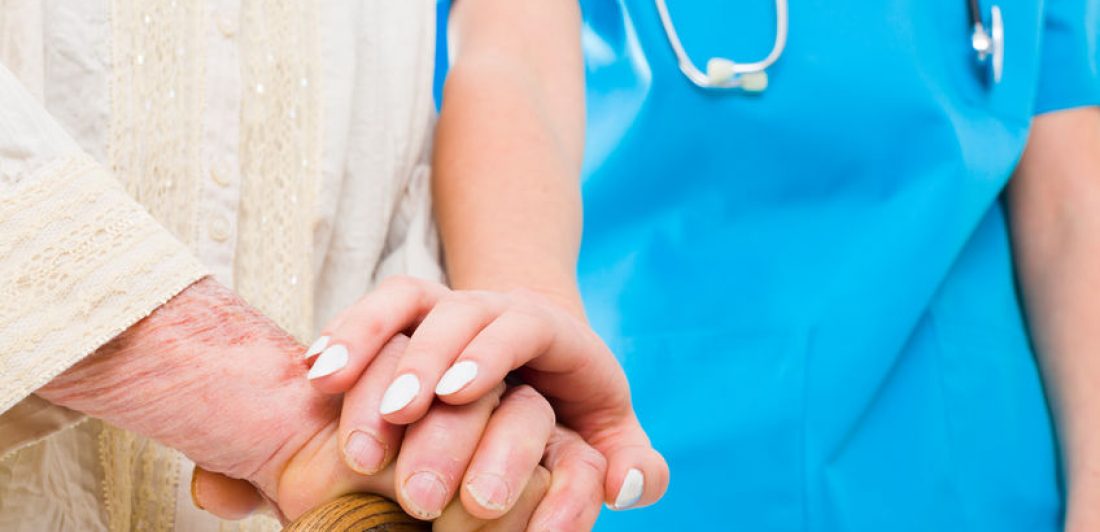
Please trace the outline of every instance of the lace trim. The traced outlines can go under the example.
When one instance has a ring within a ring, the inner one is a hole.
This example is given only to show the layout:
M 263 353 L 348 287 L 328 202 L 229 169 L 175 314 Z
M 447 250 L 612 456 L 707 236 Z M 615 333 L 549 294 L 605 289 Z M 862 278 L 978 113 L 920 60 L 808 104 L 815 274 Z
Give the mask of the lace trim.
M 0 389 L 23 397 L 143 317 L 203 275 L 203 269 L 186 250 L 124 192 L 115 180 L 88 158 L 81 156 L 58 160 L 17 184 L 11 195 L 0 199 L 0 249 L 7 258 L 0 266 L 0 330 L 5 331 L 0 353 L 0 379 L 16 382 Z M 147 469 L 163 483 L 175 483 L 174 470 L 161 470 L 154 459 L 149 459 Z M 161 520 L 140 522 L 163 530 L 171 528 L 171 514 L 158 509 L 146 515 L 162 516 Z M 130 509 L 109 495 L 104 499 L 113 518 Z M 128 514 L 126 520 L 111 519 L 111 530 L 130 530 Z M 13 397 L 2 397 L 0 404 L 6 409 Z M 156 501 L 156 496 L 146 496 L 143 500 Z M 116 469 L 106 468 L 108 476 Z M 104 460 L 105 466 L 116 462 Z
M 241 6 L 243 86 L 241 125 L 241 159 L 242 181 L 235 277 L 240 295 L 303 340 L 312 326 L 312 209 L 320 168 L 320 114 L 315 3 L 305 0 L 246 0 Z M 111 137 L 108 150 L 112 168 L 134 197 L 185 243 L 195 245 L 202 177 L 203 53 L 201 2 L 112 0 L 113 58 Z M 168 530 L 174 521 L 174 500 L 177 484 L 177 454 L 143 438 L 106 426 L 100 441 L 105 500 L 111 530 Z M 222 523 L 221 529 L 254 530 L 279 530 L 278 523 L 264 516 L 235 523 Z
M 0 381 L 0 411 L 6 410 L 203 275 L 203 271 L 186 250 L 120 190 L 109 175 L 86 157 L 76 156 L 51 163 L 16 185 L 10 193 L 0 196 L 0 256 L 6 257 L 0 264 Z M 78 328 L 69 326 L 75 322 L 83 324 Z
M 108 155 L 111 169 L 132 196 L 177 237 L 192 247 L 197 240 L 196 223 L 202 175 L 202 151 L 203 61 L 201 45 L 204 2 L 113 0 L 110 7 L 112 42 L 111 110 Z M 142 437 L 105 425 L 100 435 L 100 457 L 104 472 L 104 498 L 110 530 L 172 530 L 175 518 L 175 495 L 178 481 L 177 452 Z
M 316 7 L 314 2 L 299 0 L 247 0 L 242 4 L 242 76 L 246 97 L 242 100 L 241 147 L 242 190 L 235 269 L 236 288 L 243 298 L 304 342 L 311 332 L 313 307 L 312 232 L 313 211 L 320 172 L 320 139 L 321 109 L 318 86 L 318 56 Z
M 168 531 L 174 528 L 175 497 L 173 497 L 178 480 L 177 470 L 173 463 L 177 452 L 135 434 L 104 424 L 99 439 L 100 460 L 104 470 L 103 484 L 106 496 L 104 502 L 108 516 L 108 529 L 113 532 L 126 532 L 132 530 Z
M 196 240 L 196 217 L 202 177 L 202 152 L 203 60 L 200 47 L 203 21 L 203 2 L 115 0 L 111 4 L 112 48 L 111 125 L 108 152 L 111 170 L 135 199 L 147 208 L 154 217 L 185 243 L 192 245 Z

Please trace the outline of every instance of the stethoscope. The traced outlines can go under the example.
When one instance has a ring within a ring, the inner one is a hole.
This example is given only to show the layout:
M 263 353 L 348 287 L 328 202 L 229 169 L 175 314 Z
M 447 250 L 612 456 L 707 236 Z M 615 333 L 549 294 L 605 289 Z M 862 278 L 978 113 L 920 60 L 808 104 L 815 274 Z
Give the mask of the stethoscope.
M 788 31 L 788 9 L 787 0 L 775 0 L 776 22 L 775 37 L 772 49 L 763 59 L 753 62 L 743 63 L 722 57 L 714 57 L 708 60 L 705 72 L 698 68 L 683 47 L 668 9 L 665 0 L 654 0 L 666 35 L 677 58 L 680 70 L 693 84 L 706 89 L 738 89 L 748 92 L 763 92 L 769 84 L 767 69 L 779 59 L 785 49 Z M 999 6 L 995 5 L 991 8 L 990 26 L 987 31 L 982 18 L 979 0 L 968 0 L 968 9 L 972 25 L 971 45 L 977 55 L 978 63 L 983 65 L 988 62 L 994 83 L 999 83 L 1003 72 L 1004 38 L 1003 18 Z

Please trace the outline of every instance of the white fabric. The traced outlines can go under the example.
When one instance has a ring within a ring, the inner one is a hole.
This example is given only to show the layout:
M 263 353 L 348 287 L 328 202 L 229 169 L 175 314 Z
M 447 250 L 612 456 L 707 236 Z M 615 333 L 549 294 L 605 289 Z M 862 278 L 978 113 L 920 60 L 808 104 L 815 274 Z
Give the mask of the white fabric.
M 290 222 L 309 226 L 313 251 L 305 250 L 309 275 L 280 280 L 289 283 L 312 281 L 309 323 L 284 323 L 292 331 L 315 331 L 384 276 L 401 272 L 441 279 L 437 239 L 431 219 L 428 154 L 435 111 L 431 97 L 435 2 L 431 0 L 328 0 L 298 3 L 298 9 L 315 15 L 317 54 L 302 59 L 312 73 L 309 89 L 319 91 L 319 175 L 305 215 Z M 126 131 L 111 131 L 111 124 L 141 124 L 141 116 L 119 121 L 118 73 L 149 60 L 138 50 L 119 45 L 123 23 L 118 14 L 147 6 L 155 16 L 174 13 L 178 2 L 128 2 L 121 0 L 0 0 L 0 59 L 23 83 L 16 96 L 10 83 L 0 83 L 0 129 L 16 123 L 28 129 L 18 136 L 19 142 L 0 143 L 0 175 L 20 175 L 79 150 L 116 172 L 127 167 L 116 160 Z M 146 205 L 223 282 L 233 285 L 256 273 L 236 268 L 242 242 L 237 231 L 244 194 L 241 155 L 251 141 L 242 129 L 242 114 L 250 103 L 259 108 L 269 92 L 246 84 L 252 74 L 245 67 L 264 52 L 242 45 L 242 36 L 258 25 L 242 13 L 247 4 L 262 11 L 267 4 L 235 0 L 179 1 L 192 14 L 179 20 L 197 24 L 194 43 L 185 42 L 169 52 L 197 55 L 199 83 L 164 96 L 166 102 L 193 96 L 202 102 L 197 116 L 199 152 L 186 162 L 201 172 L 184 176 L 195 180 L 197 207 L 181 221 L 161 219 L 154 206 Z M 78 417 L 31 397 L 0 416 L 0 456 L 33 445 L 0 461 L 0 530 L 91 530 L 108 528 L 102 493 L 102 469 L 96 450 L 95 423 L 78 424 Z M 186 492 L 191 463 L 181 458 L 174 502 L 176 530 L 209 530 L 222 525 L 192 507 Z M 25 97 L 27 88 L 54 120 L 35 107 L 9 105 Z M 118 175 L 131 189 L 149 186 L 149 176 Z M 156 114 L 160 102 L 146 102 L 145 111 Z M 71 428 L 47 438 L 50 431 Z

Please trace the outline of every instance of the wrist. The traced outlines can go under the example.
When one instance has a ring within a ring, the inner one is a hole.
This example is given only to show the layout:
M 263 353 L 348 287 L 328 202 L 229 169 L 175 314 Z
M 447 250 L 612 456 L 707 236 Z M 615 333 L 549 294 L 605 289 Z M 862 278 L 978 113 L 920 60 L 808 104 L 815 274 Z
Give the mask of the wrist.
M 269 494 L 274 488 L 279 466 L 328 420 L 336 404 L 312 391 L 304 377 L 305 364 L 300 358 L 303 349 L 296 341 L 225 288 L 211 280 L 199 281 L 38 391 L 47 400 L 99 418 L 178 449 L 206 469 L 254 481 Z

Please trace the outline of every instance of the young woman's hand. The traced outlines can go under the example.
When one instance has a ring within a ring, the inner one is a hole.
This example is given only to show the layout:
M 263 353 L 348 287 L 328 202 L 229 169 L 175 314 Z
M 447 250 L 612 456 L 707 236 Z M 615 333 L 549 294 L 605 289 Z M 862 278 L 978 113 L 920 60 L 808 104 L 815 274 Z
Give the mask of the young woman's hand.
M 433 521 L 435 530 L 588 530 L 595 522 L 603 497 L 602 486 L 606 465 L 601 455 L 573 433 L 554 425 L 553 413 L 545 399 L 525 385 L 502 392 L 500 385 L 477 401 L 462 406 L 437 404 L 419 421 L 407 426 L 388 425 L 377 435 L 387 448 L 398 449 L 395 462 L 364 476 L 356 465 L 344 463 L 339 449 L 347 444 L 353 424 L 346 417 L 350 412 L 377 404 L 384 390 L 380 387 L 392 372 L 408 341 L 402 336 L 387 344 L 350 393 L 344 396 L 341 420 L 332 422 L 282 466 L 274 501 L 266 501 L 252 483 L 196 468 L 191 485 L 195 504 L 226 519 L 239 519 L 275 502 L 280 515 L 292 519 L 320 504 L 354 491 L 379 494 L 398 501 L 410 515 Z M 504 490 L 488 490 L 484 498 L 477 488 L 499 482 Z M 486 502 L 499 494 L 501 501 Z
M 407 349 L 408 341 L 402 335 L 387 344 L 344 397 L 340 417 L 334 433 L 312 452 L 291 461 L 279 485 L 280 506 L 293 505 L 295 510 L 309 508 L 296 502 L 303 494 L 300 486 L 318 486 L 323 493 L 308 494 L 308 507 L 351 491 L 368 491 L 388 496 L 399 502 L 409 514 L 422 519 L 439 519 L 439 524 L 513 523 L 502 530 L 523 528 L 529 524 L 534 530 L 584 530 L 590 528 L 599 514 L 606 463 L 601 455 L 573 433 L 555 426 L 555 415 L 549 403 L 529 386 L 506 387 L 499 383 L 478 399 L 462 405 L 435 403 L 419 421 L 405 426 L 386 423 L 377 412 L 385 387 Z M 379 466 L 366 468 L 343 454 L 355 437 L 366 437 L 384 449 Z M 541 478 L 548 469 L 550 477 Z
M 603 470 L 591 467 L 601 455 L 574 438 L 563 448 L 558 442 L 569 435 L 555 430 L 552 412 L 547 401 L 527 387 L 506 392 L 500 385 L 478 400 L 462 405 L 441 405 L 404 431 L 384 432 L 390 449 L 401 449 L 394 466 L 371 477 L 349 469 L 339 452 L 346 440 L 341 419 L 341 398 L 316 392 L 304 378 L 307 368 L 301 356 L 305 348 L 225 288 L 208 279 L 196 283 L 87 358 L 64 372 L 36 393 L 47 400 L 96 417 L 180 450 L 202 467 L 194 485 L 199 503 L 225 517 L 242 517 L 266 500 L 274 503 L 282 517 L 291 519 L 322 503 L 348 492 L 372 492 L 395 498 L 421 518 L 435 518 L 458 490 L 459 484 L 489 474 L 506 480 L 517 493 L 496 513 L 506 524 L 531 523 L 535 528 L 574 529 L 595 518 L 602 495 Z M 405 346 L 400 336 L 381 349 L 376 378 L 370 370 L 363 375 L 367 382 L 386 382 Z M 346 396 L 345 411 L 361 401 L 378 403 L 383 384 L 371 391 L 366 383 Z M 473 520 L 460 505 L 448 509 L 451 523 Z M 552 486 L 539 464 L 540 460 L 553 470 Z M 571 516 L 553 512 L 560 507 L 576 513 Z
M 607 458 L 609 467 L 605 485 L 606 500 L 612 508 L 621 509 L 654 503 L 664 494 L 670 473 L 662 456 L 653 449 L 633 410 L 626 378 L 610 350 L 582 320 L 533 292 L 452 291 L 440 284 L 400 276 L 385 281 L 379 288 L 342 313 L 309 349 L 306 358 L 316 357 L 308 375 L 316 389 L 332 394 L 348 392 L 353 396 L 363 374 L 389 339 L 402 332 L 410 332 L 411 340 L 394 368 L 380 401 L 366 409 L 345 410 L 342 431 L 376 435 L 375 442 L 361 440 L 365 445 L 350 445 L 351 439 L 343 440 L 348 462 L 367 472 L 385 462 L 387 447 L 377 445 L 379 433 L 390 430 L 385 423 L 406 424 L 420 420 L 436 398 L 449 405 L 464 405 L 480 400 L 502 383 L 511 371 L 551 400 L 560 422 L 577 432 Z

